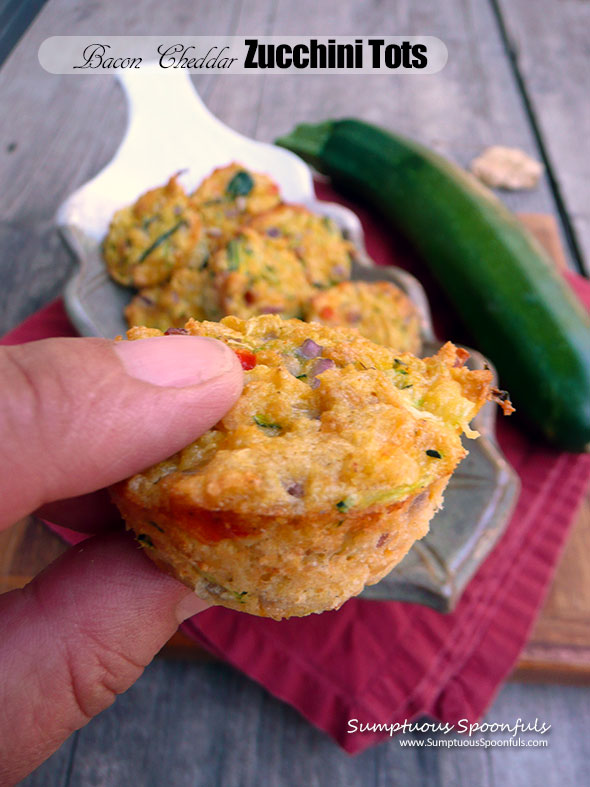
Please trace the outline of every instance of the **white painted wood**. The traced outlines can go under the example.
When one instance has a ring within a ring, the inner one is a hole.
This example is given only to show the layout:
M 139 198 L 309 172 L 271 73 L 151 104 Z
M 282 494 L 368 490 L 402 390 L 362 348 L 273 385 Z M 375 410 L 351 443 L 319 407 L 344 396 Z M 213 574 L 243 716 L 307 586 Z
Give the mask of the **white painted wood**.
M 312 176 L 308 166 L 297 156 L 276 146 L 255 141 L 234 131 L 219 121 L 207 108 L 194 88 L 188 72 L 183 70 L 163 71 L 157 63 L 143 64 L 141 71 L 119 72 L 118 78 L 127 99 L 128 123 L 124 137 L 114 157 L 104 169 L 67 199 L 58 211 L 56 219 L 60 226 L 74 227 L 98 243 L 105 236 L 114 211 L 133 201 L 148 189 L 165 183 L 172 173 L 181 172 L 180 180 L 191 192 L 216 167 L 237 161 L 254 170 L 269 173 L 279 186 L 285 199 L 292 202 L 309 202 L 313 196 Z

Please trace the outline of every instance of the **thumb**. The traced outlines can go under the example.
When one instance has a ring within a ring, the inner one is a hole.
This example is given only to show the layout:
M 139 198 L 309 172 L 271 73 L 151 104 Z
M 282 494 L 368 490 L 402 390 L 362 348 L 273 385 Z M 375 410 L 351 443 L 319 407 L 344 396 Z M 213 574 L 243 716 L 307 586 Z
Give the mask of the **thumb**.
M 0 684 L 0 784 L 14 784 L 45 760 L 69 735 L 111 704 L 117 695 L 129 688 L 183 619 L 208 606 L 188 589 L 156 568 L 128 534 L 118 533 L 90 539 L 72 548 L 22 590 L 13 591 L 0 597 L 0 627 L 3 633 L 0 643 L 0 672 L 5 678 Z
M 117 343 L 101 339 L 48 339 L 24 345 L 0 348 L 0 378 L 3 382 L 3 399 L 0 414 L 0 527 L 8 525 L 45 503 L 94 491 L 133 474 L 183 448 L 217 422 L 233 404 L 241 392 L 242 376 L 239 360 L 227 346 L 210 338 L 173 335 Z

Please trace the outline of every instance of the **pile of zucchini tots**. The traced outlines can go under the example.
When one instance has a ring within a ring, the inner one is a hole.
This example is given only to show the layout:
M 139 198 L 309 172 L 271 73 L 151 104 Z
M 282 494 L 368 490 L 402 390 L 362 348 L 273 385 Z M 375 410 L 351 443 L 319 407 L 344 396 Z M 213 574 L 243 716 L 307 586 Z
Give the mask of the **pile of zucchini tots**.
M 266 313 L 355 329 L 374 342 L 412 353 L 420 352 L 420 318 L 411 300 L 391 282 L 350 281 L 355 248 L 332 219 L 312 212 L 303 206 L 283 203 L 278 185 L 265 174 L 255 173 L 236 163 L 215 169 L 192 193 L 188 195 L 174 174 L 166 184 L 146 192 L 133 204 L 115 212 L 103 245 L 103 256 L 110 275 L 116 282 L 137 290 L 124 312 L 129 326 L 144 326 L 164 331 L 182 328 L 188 319 L 217 321 L 230 314 L 245 319 Z

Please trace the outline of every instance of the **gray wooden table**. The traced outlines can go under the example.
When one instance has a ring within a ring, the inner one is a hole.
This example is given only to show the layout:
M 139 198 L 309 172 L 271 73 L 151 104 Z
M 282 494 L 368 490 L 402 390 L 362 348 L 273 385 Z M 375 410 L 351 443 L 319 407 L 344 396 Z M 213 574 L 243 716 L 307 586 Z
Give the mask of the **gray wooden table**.
M 464 165 L 488 143 L 515 145 L 544 160 L 548 172 L 539 189 L 505 198 L 513 210 L 553 212 L 558 218 L 571 266 L 582 270 L 590 256 L 590 149 L 590 111 L 588 103 L 590 4 L 572 0 L 446 0 L 372 0 L 363 3 L 352 0 L 180 0 L 131 3 L 49 0 L 0 70 L 0 282 L 0 331 L 5 331 L 59 293 L 72 265 L 53 228 L 53 214 L 63 199 L 110 160 L 126 123 L 122 96 L 110 76 L 52 76 L 40 70 L 36 55 L 40 42 L 50 35 L 99 33 L 282 34 L 432 34 L 446 41 L 450 55 L 447 67 L 436 76 L 202 76 L 194 80 L 206 103 L 221 119 L 243 133 L 268 141 L 302 121 L 353 114 L 412 135 Z M 590 783 L 590 758 L 586 741 L 590 725 L 590 688 L 509 684 L 498 694 L 487 720 L 543 719 L 553 725 L 548 749 L 402 749 L 395 739 L 352 759 L 292 710 L 226 665 L 171 662 L 159 658 L 116 705 L 77 734 L 24 784 L 31 785 L 311 785 L 562 785 Z

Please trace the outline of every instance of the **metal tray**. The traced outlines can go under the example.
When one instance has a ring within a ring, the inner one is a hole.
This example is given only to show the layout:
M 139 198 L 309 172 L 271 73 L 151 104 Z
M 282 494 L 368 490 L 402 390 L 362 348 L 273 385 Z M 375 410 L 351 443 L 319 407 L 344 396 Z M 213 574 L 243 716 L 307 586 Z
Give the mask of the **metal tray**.
M 81 335 L 113 337 L 127 330 L 122 311 L 134 293 L 114 282 L 108 275 L 100 254 L 100 243 L 113 212 L 147 189 L 164 182 L 173 171 L 186 170 L 185 185 L 193 188 L 212 168 L 236 160 L 251 168 L 268 172 L 278 183 L 286 201 L 304 203 L 314 212 L 332 217 L 357 248 L 357 261 L 353 264 L 352 279 L 371 281 L 389 279 L 402 289 L 419 308 L 424 355 L 432 354 L 442 345 L 433 334 L 429 305 L 422 286 L 414 277 L 399 268 L 376 266 L 366 254 L 362 229 L 358 217 L 344 206 L 314 200 L 311 172 L 302 161 L 287 151 L 242 137 L 223 125 L 207 111 L 193 88 L 189 77 L 178 71 L 173 75 L 156 68 L 119 77 L 128 101 L 130 118 L 125 138 L 114 158 L 101 173 L 71 196 L 58 210 L 57 220 L 62 236 L 79 263 L 64 293 L 66 310 Z M 414 545 L 404 560 L 383 581 L 362 591 L 363 598 L 421 603 L 442 611 L 452 611 L 464 588 L 502 534 L 519 493 L 519 479 L 503 457 L 494 439 L 495 406 L 488 402 L 474 420 L 473 427 L 482 433 L 477 441 L 466 441 L 469 453 L 453 475 L 446 490 L 444 508 L 435 515 L 428 535 Z M 481 354 L 471 349 L 470 368 L 491 366 Z

